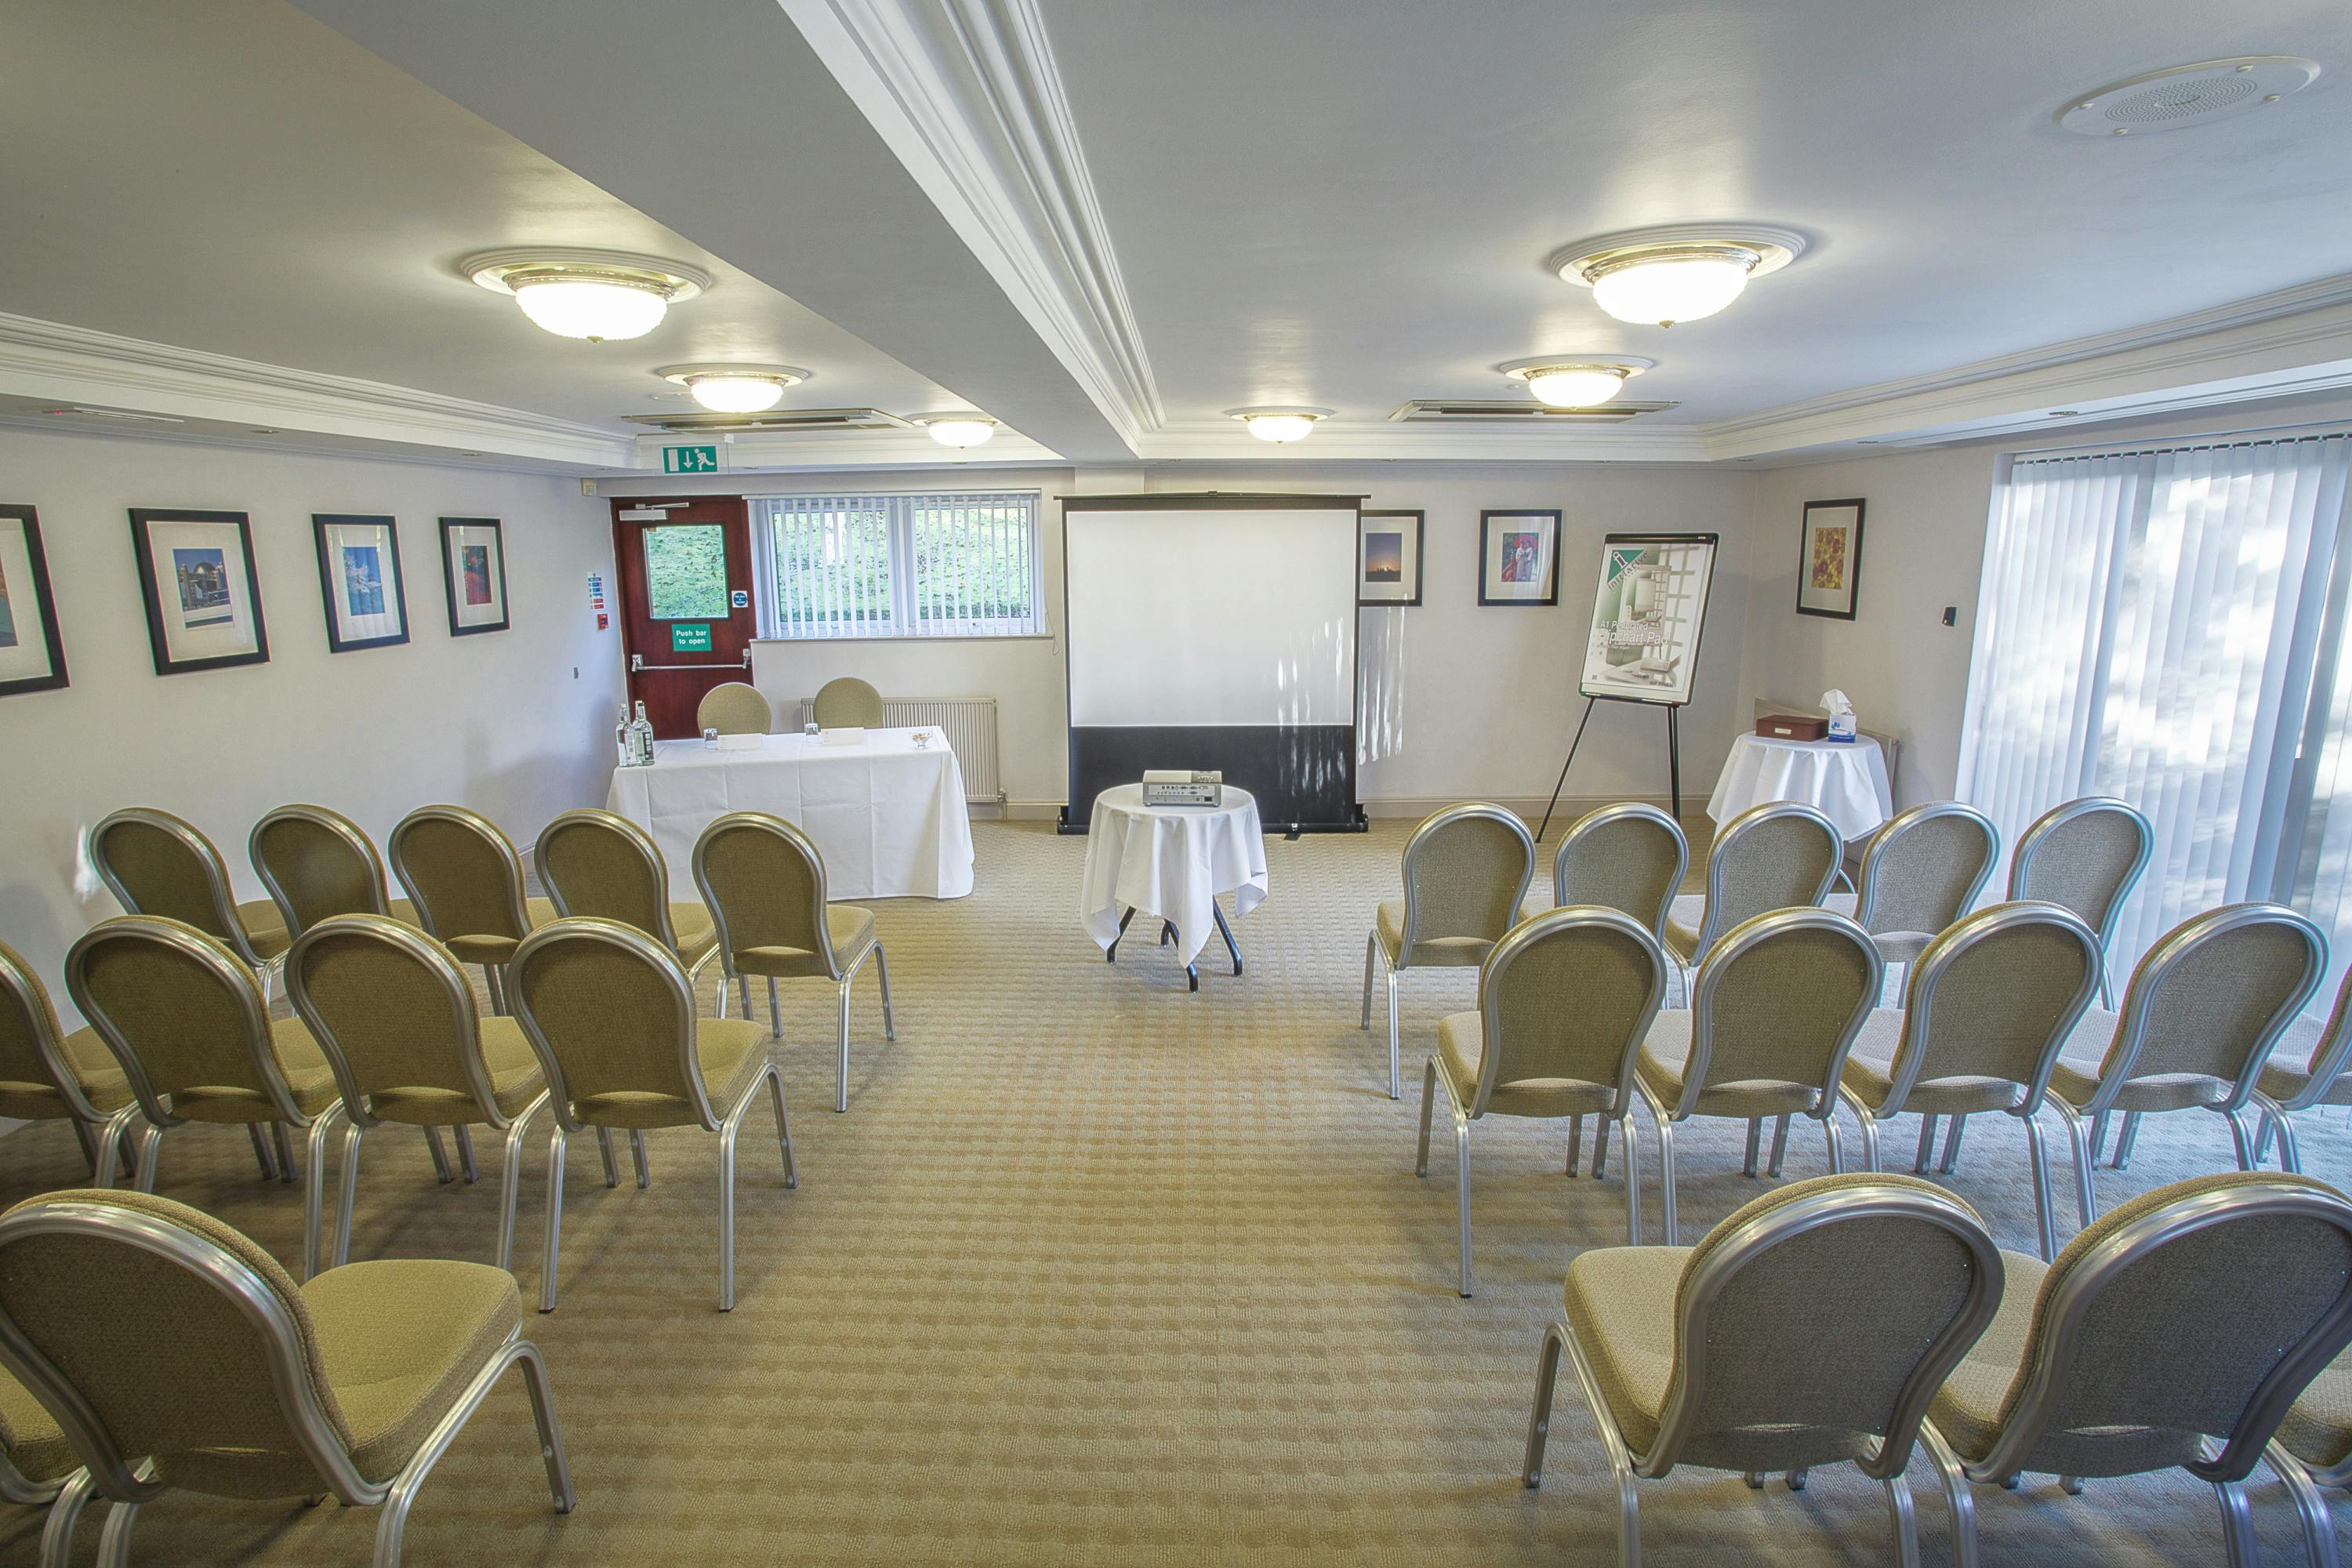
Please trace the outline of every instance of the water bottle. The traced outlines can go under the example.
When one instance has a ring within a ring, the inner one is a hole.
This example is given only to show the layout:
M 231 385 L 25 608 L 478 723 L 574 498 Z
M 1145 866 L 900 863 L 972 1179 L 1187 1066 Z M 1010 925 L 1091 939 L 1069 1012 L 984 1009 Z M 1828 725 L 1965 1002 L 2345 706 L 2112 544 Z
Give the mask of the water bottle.
M 635 717 L 630 727 L 636 765 L 651 765 L 655 759 L 655 736 L 642 700 L 635 704 Z

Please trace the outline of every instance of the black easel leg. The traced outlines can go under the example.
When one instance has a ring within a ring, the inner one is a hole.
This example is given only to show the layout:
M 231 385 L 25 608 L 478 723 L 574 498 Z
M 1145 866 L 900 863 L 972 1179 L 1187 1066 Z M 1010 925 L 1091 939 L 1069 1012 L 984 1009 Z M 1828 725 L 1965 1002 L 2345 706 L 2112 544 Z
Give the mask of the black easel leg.
M 1564 785 L 1567 775 L 1597 699 L 1588 698 L 1587 707 L 1581 718 L 1537 835 L 1536 839 L 1540 842 Z
M 1678 707 L 1669 706 L 1667 710 L 1670 763 L 1670 784 L 1673 815 L 1678 826 L 1682 818 L 1679 776 Z
M 1238 976 L 1243 973 L 1243 963 L 1234 934 L 1223 914 L 1221 906 L 1213 901 L 1213 910 L 1217 928 L 1222 935 L 1233 960 L 1234 975 Z
M 1121 917 L 1118 928 L 1118 933 L 1106 950 L 1106 961 L 1111 963 L 1116 963 L 1116 952 L 1118 942 L 1123 937 L 1136 912 L 1134 907 L 1129 907 Z

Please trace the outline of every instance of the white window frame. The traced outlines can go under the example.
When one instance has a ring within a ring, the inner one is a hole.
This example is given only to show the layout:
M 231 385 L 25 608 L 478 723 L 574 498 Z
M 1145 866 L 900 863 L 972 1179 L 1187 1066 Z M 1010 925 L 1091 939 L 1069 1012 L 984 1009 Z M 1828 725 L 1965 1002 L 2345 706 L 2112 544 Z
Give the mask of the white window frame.
M 1042 492 L 1035 489 L 840 492 L 748 496 L 759 637 L 762 639 L 798 642 L 898 640 L 991 640 L 1051 637 L 1045 594 Z M 889 564 L 890 606 L 887 620 L 870 623 L 870 630 L 835 626 L 820 632 L 795 630 L 785 621 L 777 595 L 774 518 L 780 509 L 806 512 L 829 506 L 885 512 L 885 558 Z M 961 505 L 1026 509 L 1030 615 L 1026 621 L 964 621 L 925 627 L 913 563 L 916 519 L 919 512 Z

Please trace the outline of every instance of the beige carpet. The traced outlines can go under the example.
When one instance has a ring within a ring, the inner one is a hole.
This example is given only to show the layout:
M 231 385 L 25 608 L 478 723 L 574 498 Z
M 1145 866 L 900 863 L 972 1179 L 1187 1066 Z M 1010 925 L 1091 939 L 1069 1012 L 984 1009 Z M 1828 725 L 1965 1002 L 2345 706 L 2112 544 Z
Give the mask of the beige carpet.
M 754 1112 L 740 1147 L 738 1310 L 715 1312 L 715 1140 L 678 1131 L 653 1137 L 653 1189 L 604 1188 L 592 1144 L 574 1145 L 568 1182 L 562 1310 L 526 1327 L 548 1352 L 581 1499 L 569 1519 L 550 1513 L 520 1381 L 496 1394 L 424 1489 L 407 1535 L 411 1563 L 1557 1563 L 1613 1561 L 1614 1504 L 1573 1378 L 1564 1378 L 1544 1489 L 1517 1479 L 1538 1342 L 1574 1252 L 1623 1238 L 1622 1186 L 1562 1175 L 1563 1132 L 1497 1118 L 1475 1130 L 1477 1298 L 1454 1295 L 1453 1162 L 1442 1132 L 1427 1182 L 1412 1175 L 1420 1068 L 1441 1014 L 1470 1005 L 1468 972 L 1408 977 L 1405 1100 L 1384 1098 L 1381 1037 L 1355 1027 L 1364 932 L 1374 900 L 1391 893 L 1404 826 L 1268 846 L 1272 898 L 1237 926 L 1249 972 L 1235 979 L 1206 951 L 1198 995 L 1145 933 L 1108 967 L 1075 921 L 1083 844 L 1028 825 L 981 825 L 975 895 L 877 906 L 898 1000 L 900 1040 L 886 1047 L 871 983 L 858 993 L 850 1112 L 833 1114 L 828 988 L 789 989 L 782 1055 L 803 1184 L 786 1193 L 764 1114 Z M 1817 1472 L 1802 1494 L 1693 1470 L 1643 1487 L 1645 1544 L 1653 1563 L 1880 1563 L 1892 1546 L 1879 1490 L 1850 1470 Z M 1977 1494 L 1990 1563 L 2216 1563 L 2221 1552 L 2210 1489 L 2179 1477 Z M 364 1564 L 373 1514 L 174 1497 L 146 1510 L 136 1537 L 141 1563 Z M 486 1144 L 481 1184 L 436 1187 L 420 1140 L 372 1139 L 353 1256 L 489 1256 L 498 1152 Z M 234 1221 L 289 1261 L 299 1258 L 299 1192 L 258 1183 L 242 1135 L 201 1128 L 173 1135 L 160 1190 Z M 1956 1183 L 2010 1247 L 2032 1246 L 2022 1135 L 1979 1118 Z M 2099 1174 L 2104 1201 L 2229 1163 L 2221 1124 L 2184 1115 L 2149 1121 L 2130 1172 Z M 1726 1123 L 1681 1142 L 1686 1240 L 1760 1189 L 1738 1174 L 1741 1127 Z M 0 1142 L 0 1175 L 17 1197 L 80 1180 L 71 1139 L 42 1127 Z M 543 1140 L 534 1136 L 523 1180 L 518 1273 L 534 1300 L 544 1203 Z M 2284 1494 L 2264 1477 L 2254 1496 L 2266 1563 L 2300 1561 Z M 1946 1519 L 1924 1462 L 1913 1465 L 1927 1556 L 1949 1562 Z M 2352 1154 L 2336 1120 L 2305 1135 L 2309 1167 L 2337 1175 Z M 0 1509 L 0 1563 L 33 1562 L 37 1517 Z M 1788 1173 L 1824 1169 L 1818 1138 L 1798 1138 Z

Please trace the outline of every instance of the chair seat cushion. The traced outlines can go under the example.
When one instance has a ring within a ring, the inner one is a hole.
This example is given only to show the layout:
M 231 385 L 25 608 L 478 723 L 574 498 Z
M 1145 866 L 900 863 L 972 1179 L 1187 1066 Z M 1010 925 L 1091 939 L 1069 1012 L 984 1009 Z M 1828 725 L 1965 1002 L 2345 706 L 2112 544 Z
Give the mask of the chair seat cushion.
M 1884 1115 L 1893 1086 L 1893 1058 L 1900 1041 L 1905 1015 L 1902 1008 L 1877 1008 L 1868 1016 L 1843 1067 L 1841 1084 L 1875 1115 Z M 1917 1082 L 1895 1113 L 1966 1114 L 2010 1110 L 2020 1101 L 2023 1086 L 1994 1077 L 1960 1075 Z
M 265 961 L 277 957 L 289 948 L 291 940 L 282 916 L 272 900 L 264 899 L 241 902 L 236 907 L 236 913 L 248 943 L 256 953 Z
M 1872 933 L 1872 940 L 1887 965 L 1915 963 L 1939 933 L 1922 931 L 1888 931 Z
M 509 962 L 520 942 L 520 939 L 501 935 L 462 934 L 442 939 L 453 953 L 461 963 L 499 964 Z M 552 922 L 558 916 L 551 900 L 540 898 L 526 899 L 526 911 L 532 930 Z
M 2063 1049 L 2049 1085 L 2051 1092 L 2076 1108 L 2086 1104 L 2099 1086 L 2101 1063 L 2115 1036 L 2119 1019 L 2116 1013 L 2097 1007 L 2087 1009 Z M 2200 1074 L 2162 1074 L 2133 1079 L 2122 1088 L 2112 1108 L 2118 1111 L 2167 1111 L 2218 1105 L 2227 1099 L 2232 1086 L 2218 1079 Z
M 272 1030 L 276 1048 L 294 1105 L 305 1117 L 314 1117 L 340 1100 L 340 1091 L 323 1052 L 300 1019 L 273 1020 Z M 173 1113 L 185 1120 L 227 1123 L 246 1123 L 276 1120 L 278 1112 L 266 1096 L 246 1088 L 207 1086 L 182 1089 L 170 1097 Z
M 1565 1318 L 1593 1372 L 1621 1435 L 1633 1453 L 1644 1453 L 1655 1440 L 1673 1369 L 1676 1294 L 1691 1247 L 1601 1247 L 1581 1252 L 1569 1264 L 1565 1284 Z
M 1608 1110 L 1614 1094 L 1612 1088 L 1582 1080 L 1561 1079 L 1522 1079 L 1495 1085 L 1486 1109 L 1487 1113 L 1554 1118 Z M 1483 1022 L 1481 1014 L 1470 1012 L 1444 1016 L 1439 1026 L 1440 1068 L 1452 1079 L 1465 1109 L 1474 1102 L 1483 1056 Z
M 40 1483 L 61 1479 L 80 1467 L 81 1462 L 58 1426 L 29 1391 L 5 1372 L 0 1370 L 0 1449 L 4 1449 L 8 1461 L 28 1482 Z
M 1377 908 L 1375 927 L 1380 942 L 1393 968 L 1444 966 L 1478 967 L 1495 945 L 1486 940 L 1470 937 L 1450 937 L 1423 940 L 1416 943 L 1409 954 L 1403 951 L 1404 904 L 1402 899 L 1381 901 Z
M 2315 1468 L 2330 1468 L 2352 1458 L 2352 1352 L 2347 1352 L 2319 1374 L 2297 1399 L 2278 1428 L 2277 1440 L 2290 1454 Z
M 489 1015 L 479 1019 L 479 1037 L 495 1103 L 501 1117 L 512 1120 L 546 1088 L 541 1063 L 518 1019 Z M 483 1119 L 473 1096 L 441 1088 L 401 1088 L 372 1092 L 368 1097 L 370 1110 L 377 1119 L 417 1125 L 448 1125 L 480 1122 Z
M 1957 1452 L 1971 1462 L 1988 1456 L 1999 1434 L 1999 1415 L 2009 1389 L 2023 1362 L 2035 1304 L 2050 1266 L 2032 1256 L 2002 1251 L 2003 1289 L 1994 1320 L 1931 1401 L 1930 1417 Z
M 2309 1091 L 2311 1065 L 2326 1025 L 2321 1019 L 2306 1015 L 2297 1017 L 2283 1033 L 2260 1078 L 2258 1085 L 2261 1094 L 2283 1103 L 2292 1102 Z M 2352 1105 L 2352 1073 L 2339 1075 L 2313 1103 L 2335 1105 Z
M 824 957 L 807 949 L 779 945 L 747 948 L 734 953 L 734 966 L 740 973 L 782 978 L 831 976 Z M 828 904 L 825 910 L 826 933 L 836 963 L 845 973 L 877 940 L 873 911 L 855 906 Z
M 133 1097 L 127 1078 L 95 1029 L 85 1027 L 62 1037 L 59 1049 L 84 1095 L 99 1111 L 109 1114 L 131 1101 Z M 47 1081 L 0 1081 L 0 1116 L 26 1121 L 62 1119 L 74 1113 L 64 1097 Z
M 677 941 L 677 956 L 689 971 L 716 949 L 718 938 L 715 925 L 707 908 L 701 902 L 674 902 L 669 905 L 669 918 Z
M 1686 965 L 1695 964 L 1697 946 L 1697 931 L 1695 924 L 1686 924 L 1675 916 L 1670 916 L 1665 924 L 1664 932 L 1666 944 L 1672 952 Z
M 516 1280 L 507 1270 L 471 1262 L 427 1259 L 363 1261 L 327 1270 L 299 1288 L 311 1317 L 325 1377 L 352 1438 L 352 1458 L 361 1474 L 373 1482 L 390 1482 L 404 1467 L 478 1373 L 520 1330 L 522 1309 Z
M 1811 1112 L 1819 1101 L 1819 1090 L 1814 1087 L 1777 1080 L 1742 1080 L 1715 1084 L 1701 1095 L 1693 1114 L 1748 1118 Z M 1680 1010 L 1659 1012 L 1638 1056 L 1637 1069 L 1643 1080 L 1672 1112 L 1683 1092 L 1685 1069 L 1690 1047 L 1694 1014 Z
M 741 1098 L 769 1060 L 769 1035 L 761 1026 L 740 1019 L 697 1018 L 695 1025 L 696 1049 L 705 1090 L 715 1117 L 722 1120 Z M 639 1130 L 701 1125 L 692 1107 L 678 1097 L 658 1092 L 620 1091 L 588 1097 L 574 1107 L 580 1120 L 587 1124 Z

